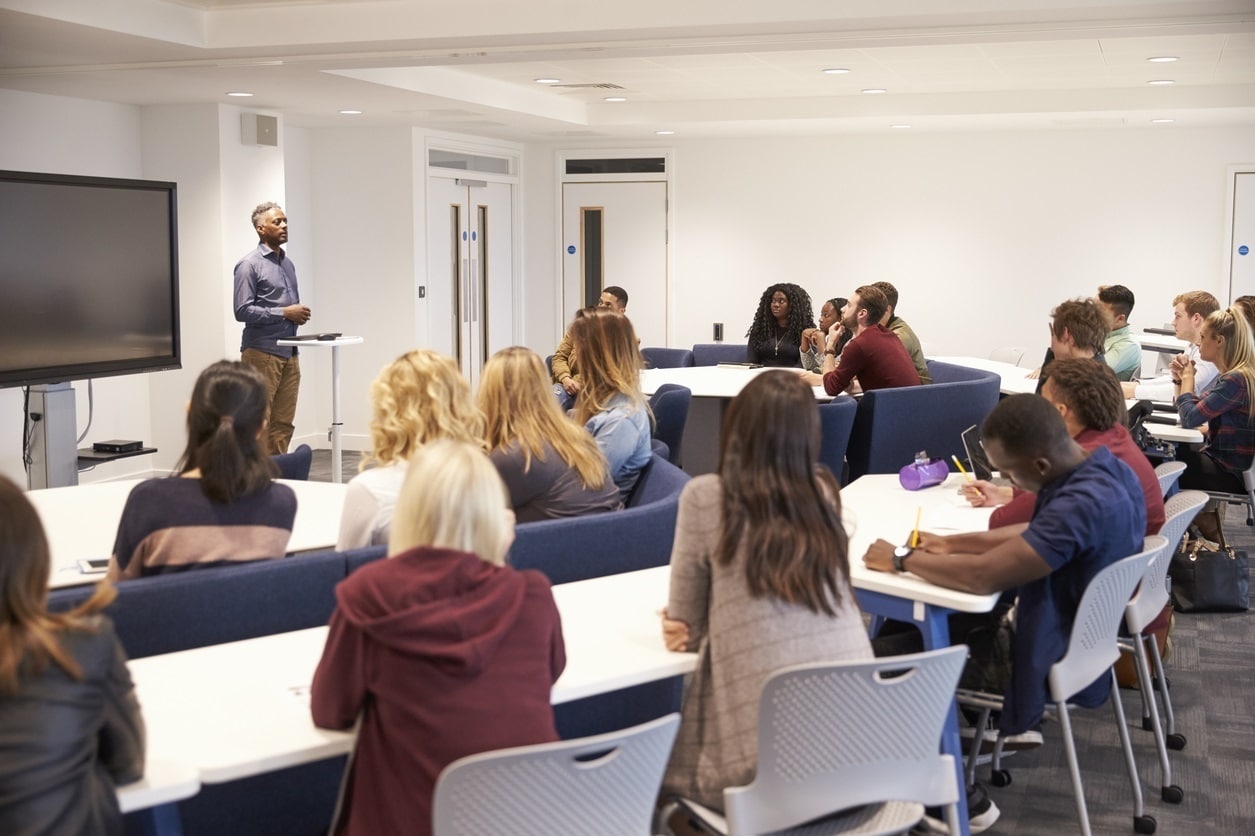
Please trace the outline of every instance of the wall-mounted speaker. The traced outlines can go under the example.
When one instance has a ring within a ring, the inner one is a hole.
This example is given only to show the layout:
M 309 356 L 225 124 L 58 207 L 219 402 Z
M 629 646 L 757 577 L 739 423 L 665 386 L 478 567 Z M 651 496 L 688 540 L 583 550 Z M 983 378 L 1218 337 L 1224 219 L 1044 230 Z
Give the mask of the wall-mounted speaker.
M 245 113 L 241 115 L 242 125 L 242 144 L 278 147 L 278 117 L 251 113 Z

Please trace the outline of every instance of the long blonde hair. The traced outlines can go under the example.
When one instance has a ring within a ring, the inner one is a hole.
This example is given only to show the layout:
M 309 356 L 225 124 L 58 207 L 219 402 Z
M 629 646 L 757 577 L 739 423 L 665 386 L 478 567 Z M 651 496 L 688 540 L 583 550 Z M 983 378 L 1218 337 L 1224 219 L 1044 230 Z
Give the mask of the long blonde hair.
M 609 401 L 617 395 L 625 395 L 642 409 L 648 410 L 640 385 L 640 371 L 643 367 L 643 360 L 630 320 L 622 314 L 606 309 L 585 310 L 584 315 L 575 319 L 570 328 L 575 353 L 580 365 L 583 382 L 575 401 L 575 416 L 578 423 L 584 424 L 593 416 L 605 410 Z
M 501 566 L 513 539 L 513 519 L 505 486 L 495 468 L 478 445 L 442 438 L 420 448 L 411 459 L 395 510 L 388 546 L 389 556 L 422 546 L 452 549 L 473 553 L 487 562 Z
M 362 461 L 363 468 L 372 460 L 387 465 L 407 460 L 422 446 L 436 439 L 449 438 L 482 446 L 482 417 L 474 403 L 469 385 L 452 359 L 429 349 L 415 349 L 398 358 L 382 370 L 371 386 L 372 414 L 370 425 L 372 450 Z
M 25 670 L 37 676 L 51 661 L 75 679 L 83 679 L 83 671 L 62 644 L 59 635 L 70 630 L 92 630 L 92 623 L 82 619 L 108 606 L 116 595 L 116 589 L 103 581 L 89 599 L 69 613 L 52 613 L 46 609 L 51 561 L 49 546 L 38 514 L 22 490 L 7 478 L 0 476 L 0 695 L 14 695 L 20 691 L 20 674 Z
M 1247 409 L 1248 416 L 1255 416 L 1255 341 L 1253 341 L 1252 330 L 1241 308 L 1236 306 L 1216 311 L 1207 316 L 1203 326 L 1213 337 L 1218 336 L 1225 338 L 1224 360 L 1226 371 L 1238 374 L 1243 378 L 1246 387 Z
M 585 487 L 592 490 L 604 487 L 608 478 L 608 463 L 591 435 L 564 415 L 554 395 L 541 358 L 534 351 L 514 345 L 493 355 L 483 369 L 477 403 L 485 419 L 485 439 L 490 451 L 517 443 L 524 453 L 524 471 L 530 468 L 532 457 L 544 460 L 544 447 L 547 442 L 566 464 L 578 472 Z

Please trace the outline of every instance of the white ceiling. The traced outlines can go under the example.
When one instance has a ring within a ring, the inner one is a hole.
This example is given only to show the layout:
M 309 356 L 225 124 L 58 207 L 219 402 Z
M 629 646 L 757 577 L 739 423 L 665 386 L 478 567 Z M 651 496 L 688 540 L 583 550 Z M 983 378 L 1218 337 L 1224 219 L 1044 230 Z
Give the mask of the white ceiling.
M 669 129 L 679 137 L 863 131 L 930 130 L 1107 126 L 1152 127 L 1152 119 L 1173 119 L 1172 126 L 1255 124 L 1255 0 L 949 0 L 944 4 L 922 0 L 638 0 L 620 4 L 558 0 L 181 0 L 0 0 L 0 87 L 140 105 L 227 102 L 281 114 L 292 125 L 410 124 L 521 140 L 578 137 L 641 139 Z M 615 85 L 611 88 L 537 85 L 536 78 L 559 78 L 563 85 Z M 252 91 L 250 99 L 229 99 L 227 91 Z M 1180 60 L 1159 65 L 1146 59 L 1168 55 Z M 825 75 L 824 68 L 848 68 L 847 74 Z M 627 102 L 605 103 L 607 95 L 623 95 Z

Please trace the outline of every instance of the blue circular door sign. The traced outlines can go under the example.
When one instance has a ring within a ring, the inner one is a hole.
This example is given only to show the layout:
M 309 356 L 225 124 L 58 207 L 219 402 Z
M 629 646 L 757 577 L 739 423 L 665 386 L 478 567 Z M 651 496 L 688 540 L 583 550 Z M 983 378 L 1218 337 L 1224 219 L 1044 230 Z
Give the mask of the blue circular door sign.
M 575 254 L 576 250 L 575 246 L 570 244 L 567 248 L 567 253 L 570 254 Z
M 461 237 L 463 241 L 467 240 L 467 233 L 464 229 L 461 234 Z
M 477 240 L 477 232 L 473 231 L 472 230 L 471 236 L 471 240 L 473 241 Z
M 1246 245 L 1240 245 L 1238 250 L 1239 255 L 1245 256 L 1249 254 L 1249 247 Z

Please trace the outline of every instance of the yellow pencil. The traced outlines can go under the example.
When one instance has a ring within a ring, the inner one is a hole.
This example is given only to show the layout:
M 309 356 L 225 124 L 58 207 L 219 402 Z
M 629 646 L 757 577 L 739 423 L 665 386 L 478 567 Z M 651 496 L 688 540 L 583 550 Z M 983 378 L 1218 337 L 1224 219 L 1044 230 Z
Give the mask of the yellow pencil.
M 911 548 L 915 548 L 919 546 L 920 524 L 920 519 L 922 512 L 922 506 L 917 506 L 917 515 L 914 529 L 911 540 Z
M 952 459 L 961 473 L 966 479 L 969 482 L 974 482 L 973 478 L 964 467 L 960 459 L 958 459 L 957 455 L 952 455 Z

